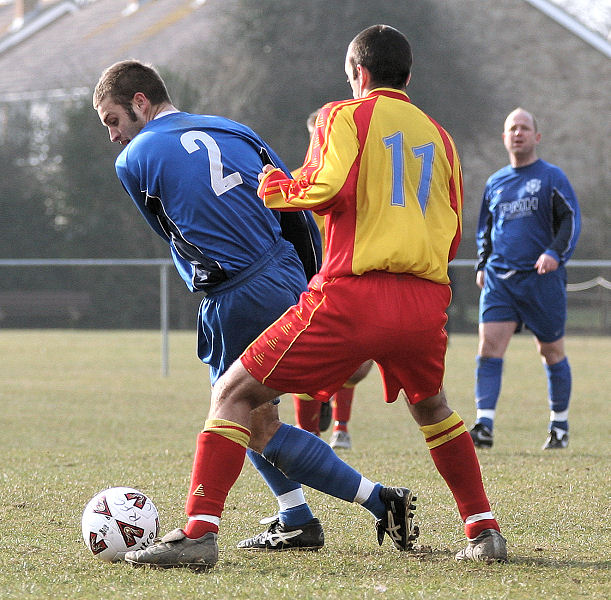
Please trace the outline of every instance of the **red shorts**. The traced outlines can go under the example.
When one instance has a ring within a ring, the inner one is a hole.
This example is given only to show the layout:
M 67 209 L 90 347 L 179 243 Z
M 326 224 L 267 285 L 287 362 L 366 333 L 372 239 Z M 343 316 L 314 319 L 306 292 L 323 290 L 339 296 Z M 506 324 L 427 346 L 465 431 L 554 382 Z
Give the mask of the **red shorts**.
M 290 308 L 249 346 L 240 358 L 247 371 L 268 387 L 283 392 L 306 393 L 320 400 L 328 400 L 365 360 L 372 359 L 378 364 L 382 376 L 386 403 L 395 401 L 400 390 L 404 390 L 411 404 L 435 395 L 441 390 L 445 368 L 447 308 L 451 298 L 450 287 L 410 275 L 375 271 L 363 275 L 325 279 L 317 274 L 310 283 L 309 291 L 302 294 L 298 304 Z

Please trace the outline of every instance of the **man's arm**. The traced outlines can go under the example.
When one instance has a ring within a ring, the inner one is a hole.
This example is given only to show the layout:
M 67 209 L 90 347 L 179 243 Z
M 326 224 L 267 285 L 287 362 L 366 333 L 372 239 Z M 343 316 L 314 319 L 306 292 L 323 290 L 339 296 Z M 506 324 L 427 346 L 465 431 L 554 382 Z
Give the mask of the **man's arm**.
M 279 210 L 287 210 L 310 209 L 322 214 L 343 201 L 337 195 L 344 186 L 359 150 L 354 124 L 348 111 L 342 112 L 341 103 L 332 103 L 321 109 L 304 164 L 299 171 L 295 180 L 289 178 L 277 169 L 272 170 L 264 169 L 258 190 L 258 194 L 264 201 L 267 207 Z
M 478 261 L 476 267 L 478 272 L 483 270 L 490 254 L 492 251 L 491 235 L 493 223 L 493 216 L 489 209 L 489 205 L 487 197 L 487 191 L 485 191 L 482 200 L 480 211 L 476 236 L 476 240 L 478 251 Z
M 552 211 L 554 238 L 549 247 L 545 250 L 545 254 L 552 256 L 558 263 L 564 263 L 572 254 L 575 248 L 580 228 L 580 217 L 576 202 L 570 202 L 572 200 L 555 187 L 552 194 Z

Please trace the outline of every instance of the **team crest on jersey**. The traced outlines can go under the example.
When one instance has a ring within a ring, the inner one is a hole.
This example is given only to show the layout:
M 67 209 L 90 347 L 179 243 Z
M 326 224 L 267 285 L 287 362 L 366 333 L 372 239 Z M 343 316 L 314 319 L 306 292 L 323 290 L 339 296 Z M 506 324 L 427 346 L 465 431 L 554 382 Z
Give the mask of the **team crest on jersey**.
M 534 194 L 538 192 L 541 188 L 541 180 L 536 178 L 534 178 L 526 182 L 525 187 L 525 191 L 529 194 Z

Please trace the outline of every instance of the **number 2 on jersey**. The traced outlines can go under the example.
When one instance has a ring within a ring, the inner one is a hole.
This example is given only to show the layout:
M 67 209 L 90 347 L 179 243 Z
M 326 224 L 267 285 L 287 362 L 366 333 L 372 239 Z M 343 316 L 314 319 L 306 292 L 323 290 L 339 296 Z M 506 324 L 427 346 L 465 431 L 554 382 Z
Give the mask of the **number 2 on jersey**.
M 196 142 L 197 139 L 204 144 L 208 153 L 211 186 L 216 195 L 219 196 L 244 182 L 239 172 L 235 172 L 223 177 L 223 168 L 221 152 L 217 142 L 208 134 L 201 131 L 194 130 L 183 133 L 180 139 L 182 145 L 190 154 L 200 149 Z
M 403 136 L 402 132 L 396 132 L 390 136 L 384 137 L 383 140 L 385 147 L 391 151 L 392 173 L 392 185 L 391 206 L 405 206 L 404 185 L 404 165 Z M 422 159 L 421 169 L 417 193 L 418 201 L 424 215 L 430 194 L 432 172 L 435 150 L 433 142 L 411 148 L 413 155 L 416 159 Z

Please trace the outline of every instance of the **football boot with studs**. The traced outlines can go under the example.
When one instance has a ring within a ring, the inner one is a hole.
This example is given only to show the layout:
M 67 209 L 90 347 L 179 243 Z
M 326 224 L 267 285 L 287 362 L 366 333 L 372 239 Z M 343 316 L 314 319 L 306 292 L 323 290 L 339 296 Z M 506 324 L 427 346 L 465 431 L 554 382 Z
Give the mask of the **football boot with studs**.
M 217 534 L 210 532 L 197 539 L 188 538 L 182 529 L 175 529 L 167 534 L 154 544 L 142 550 L 128 552 L 125 556 L 125 561 L 137 567 L 145 566 L 162 569 L 171 568 L 188 568 L 195 571 L 207 570 L 215 565 L 218 560 L 218 551 Z
M 413 523 L 416 497 L 408 488 L 394 487 L 384 487 L 380 492 L 380 498 L 385 506 L 384 516 L 376 522 L 377 538 L 379 545 L 382 545 L 385 533 L 389 536 L 396 548 L 401 551 L 412 550 L 414 541 L 419 537 L 419 527 Z
M 559 429 L 554 427 L 549 433 L 547 438 L 542 448 L 543 450 L 554 449 L 563 449 L 568 447 L 569 441 L 569 436 L 568 431 Z
M 458 561 L 480 561 L 489 563 L 500 562 L 507 562 L 507 553 L 506 540 L 496 529 L 486 529 L 479 534 L 476 538 L 468 540 L 468 546 L 464 549 L 458 552 L 454 558 Z
M 493 434 L 491 430 L 487 427 L 481 423 L 477 423 L 468 431 L 473 441 L 475 447 L 480 448 L 491 448 L 493 445 Z
M 332 433 L 330 438 L 329 445 L 334 449 L 345 449 L 347 450 L 352 448 L 350 434 L 346 431 L 341 430 L 337 430 Z
M 287 526 L 279 520 L 278 515 L 261 520 L 262 524 L 269 524 L 268 530 L 238 543 L 237 548 L 255 551 L 285 551 L 289 550 L 310 551 L 317 551 L 324 546 L 324 532 L 319 520 L 315 518 L 305 524 L 297 526 Z

